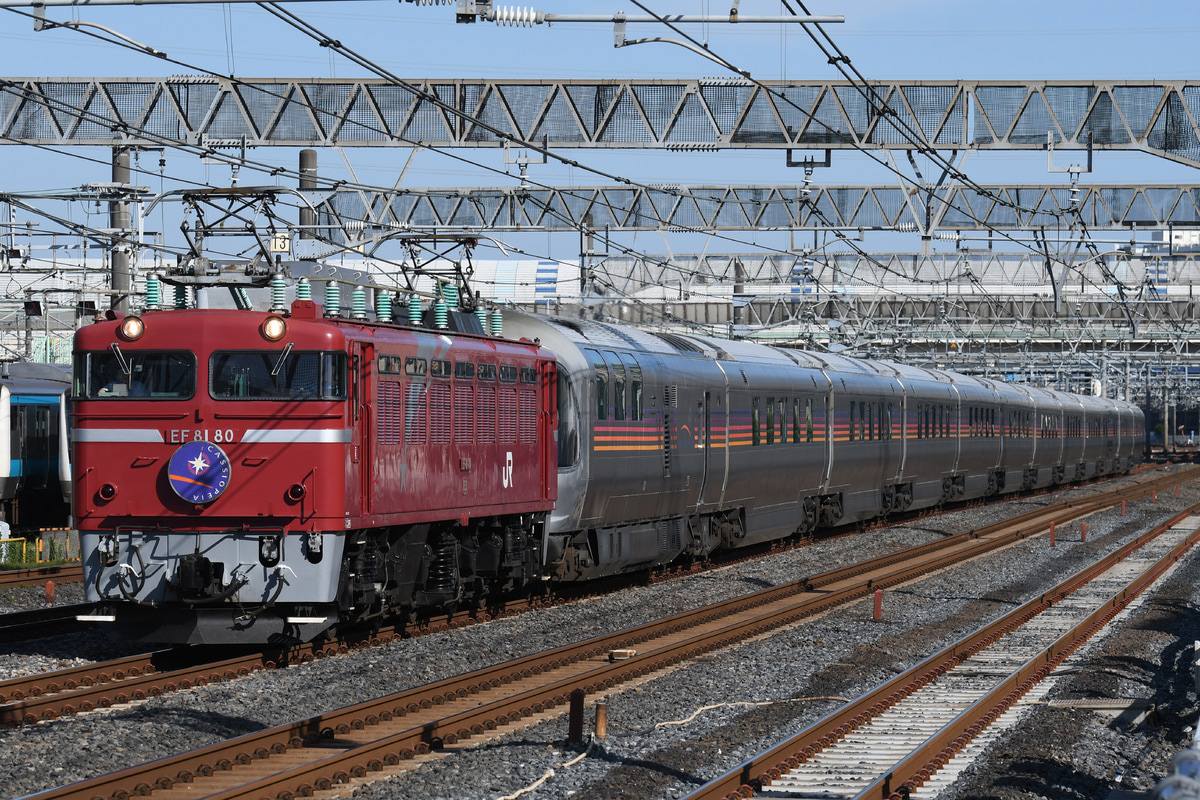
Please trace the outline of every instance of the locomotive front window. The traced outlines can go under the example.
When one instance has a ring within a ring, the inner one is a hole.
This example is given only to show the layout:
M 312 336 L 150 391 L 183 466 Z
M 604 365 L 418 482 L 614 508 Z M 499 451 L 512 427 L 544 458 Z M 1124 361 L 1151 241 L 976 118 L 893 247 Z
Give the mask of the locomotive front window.
M 187 351 L 152 352 L 121 350 L 119 354 L 112 351 L 86 353 L 82 359 L 76 359 L 75 396 L 96 400 L 147 399 L 187 399 L 195 394 L 196 370 L 195 354 Z
M 346 396 L 347 377 L 346 356 L 340 352 L 234 351 L 218 351 L 210 358 L 210 395 L 216 399 L 313 400 L 344 400 Z

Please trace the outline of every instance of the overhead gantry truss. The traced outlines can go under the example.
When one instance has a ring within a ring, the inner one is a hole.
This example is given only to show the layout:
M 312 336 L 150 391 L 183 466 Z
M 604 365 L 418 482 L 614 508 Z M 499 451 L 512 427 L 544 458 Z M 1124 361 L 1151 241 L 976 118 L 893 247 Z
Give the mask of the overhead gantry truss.
M 401 230 L 438 229 L 505 231 L 537 229 L 549 231 L 588 230 L 636 231 L 665 230 L 735 231 L 804 229 L 893 230 L 906 232 L 1065 229 L 1080 220 L 1091 230 L 1119 230 L 1200 226 L 1200 186 L 1082 185 L 1074 189 L 1064 186 L 946 186 L 934 189 L 869 186 L 678 186 L 655 188 L 615 186 L 547 188 L 404 189 L 393 192 L 371 192 L 349 189 L 318 193 L 322 225 L 361 232 L 364 224 Z
M 198 146 L 359 146 L 494 147 L 533 141 L 550 148 L 771 149 L 1044 149 L 1049 141 L 1059 146 L 1142 151 L 1190 165 L 1200 165 L 1200 84 L 1183 81 L 1075 81 L 1053 82 L 928 81 L 876 82 L 866 88 L 845 82 L 762 82 L 762 87 L 741 79 L 569 81 L 463 80 L 412 80 L 399 85 L 378 80 L 183 77 L 90 79 L 13 78 L 0 81 L 0 132 L 9 143 L 52 145 L 136 145 L 176 143 Z

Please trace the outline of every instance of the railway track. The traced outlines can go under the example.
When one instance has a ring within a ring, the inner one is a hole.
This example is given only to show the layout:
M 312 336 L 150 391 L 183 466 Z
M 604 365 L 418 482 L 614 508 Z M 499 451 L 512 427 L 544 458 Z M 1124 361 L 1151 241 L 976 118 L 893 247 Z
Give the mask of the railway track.
M 93 604 L 72 604 L 46 608 L 0 614 L 0 643 L 18 642 L 36 638 L 74 634 L 84 629 L 89 624 L 78 618 L 90 614 L 94 609 Z
M 52 566 L 24 569 L 0 571 L 0 587 L 12 587 L 42 585 L 51 580 L 58 584 L 67 583 L 76 583 L 82 581 L 82 566 L 78 564 L 63 564 Z
M 256 649 L 238 652 L 233 648 L 180 648 L 150 652 L 122 659 L 0 682 L 0 726 L 13 727 L 138 701 L 166 693 L 236 678 L 258 671 L 335 655 L 358 648 L 413 635 L 412 630 L 390 625 L 377 630 L 352 633 L 340 641 L 310 644 L 271 650 Z M 980 539 L 980 552 L 1000 546 L 1009 539 L 993 540 L 993 536 L 1007 531 L 1011 539 L 1039 533 L 1054 523 L 1060 525 L 1105 507 L 1159 491 L 1188 479 L 1190 472 L 1157 477 L 1094 499 L 1072 501 L 1030 511 L 991 526 L 973 531 L 963 539 L 964 545 L 972 538 Z M 920 556 L 934 559 L 928 570 L 939 569 L 938 552 L 946 542 L 940 541 L 804 579 L 797 585 L 807 592 L 824 592 L 829 588 L 866 575 L 870 588 L 883 588 L 890 583 L 873 576 L 887 566 Z M 427 624 L 419 632 L 424 634 L 475 623 L 491 615 L 470 616 L 465 612 Z M 515 600 L 499 614 L 517 613 L 530 605 L 530 600 Z M 35 621 L 15 633 L 41 628 Z M 33 615 L 61 613 L 53 608 Z
M 218 795 L 223 798 L 292 798 L 379 777 L 411 767 L 425 754 L 491 736 L 512 726 L 531 723 L 559 712 L 576 688 L 596 697 L 622 684 L 656 675 L 683 661 L 755 637 L 864 596 L 876 588 L 898 584 L 1046 530 L 1052 521 L 1058 524 L 1192 478 L 1193 471 L 1153 479 L 1102 498 L 1066 503 L 1024 514 L 1004 527 L 994 526 L 946 538 L 933 547 L 926 546 L 681 614 L 670 618 L 241 737 L 237 739 L 36 795 L 41 800 L 70 797 L 111 798 L 148 794 L 167 798 Z
M 1200 538 L 1199 503 L 1130 542 L 1101 561 L 826 717 L 820 722 L 686 796 L 686 800 L 732 800 L 755 797 L 877 798 L 892 800 L 933 796 L 966 766 L 955 757 L 965 750 L 979 751 L 1005 727 L 1015 723 L 1019 702 L 1036 702 L 1052 688 L 1054 670 L 1180 559 Z

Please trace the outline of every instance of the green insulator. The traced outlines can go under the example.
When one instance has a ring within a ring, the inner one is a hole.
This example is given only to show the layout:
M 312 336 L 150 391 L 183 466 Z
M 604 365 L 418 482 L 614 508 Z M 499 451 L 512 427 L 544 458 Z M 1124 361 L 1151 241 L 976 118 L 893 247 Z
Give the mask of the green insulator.
M 174 287 L 174 305 L 175 309 L 183 310 L 189 307 L 188 289 L 186 286 L 178 285 Z
M 377 319 L 381 322 L 390 323 L 392 320 L 392 300 L 391 295 L 385 292 L 378 292 L 376 298 L 376 311 Z
M 296 299 L 301 300 L 308 301 L 312 299 L 311 288 L 311 283 L 307 277 L 302 277 L 297 281 L 296 294 Z
M 366 293 L 362 286 L 358 286 L 353 290 L 352 297 L 352 317 L 355 319 L 366 319 L 367 315 L 366 310 Z
M 435 327 L 439 329 L 446 329 L 449 327 L 448 318 L 448 306 L 442 298 L 438 298 L 434 303 L 434 319 Z
M 489 320 L 487 311 L 481 304 L 475 308 L 475 314 L 478 319 L 485 334 L 489 333 Z
M 457 310 L 459 302 L 458 301 L 459 295 L 457 285 L 448 283 L 441 284 L 441 295 L 450 310 Z
M 407 305 L 408 311 L 408 322 L 414 327 L 422 325 L 423 315 L 423 311 L 421 305 L 421 301 L 419 297 L 415 295 L 409 296 Z
M 155 273 L 151 273 L 147 275 L 145 286 L 145 308 L 149 311 L 157 310 L 161 302 L 160 287 L 160 281 L 159 276 Z
M 235 296 L 235 305 L 242 310 L 247 310 L 253 307 L 247 290 L 243 287 L 235 287 L 232 291 Z
M 325 317 L 340 317 L 340 287 L 337 281 L 329 281 L 326 283 L 325 298 Z
M 497 309 L 491 313 L 491 321 L 490 334 L 494 336 L 502 336 L 503 328 L 503 320 L 501 311 Z
M 270 286 L 271 286 L 272 305 L 270 309 L 271 313 L 282 314 L 286 311 L 286 282 L 282 273 L 275 273 L 272 277 Z

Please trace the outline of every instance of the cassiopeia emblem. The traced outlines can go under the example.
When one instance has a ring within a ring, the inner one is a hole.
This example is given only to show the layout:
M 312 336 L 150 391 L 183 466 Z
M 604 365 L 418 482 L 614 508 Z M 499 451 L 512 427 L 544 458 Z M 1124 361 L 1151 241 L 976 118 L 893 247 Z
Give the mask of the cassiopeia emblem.
M 181 445 L 172 456 L 168 465 L 169 484 L 179 497 L 188 502 L 200 504 L 213 501 L 228 487 L 231 473 L 230 461 L 221 448 L 215 444 L 205 441 L 193 441 Z

